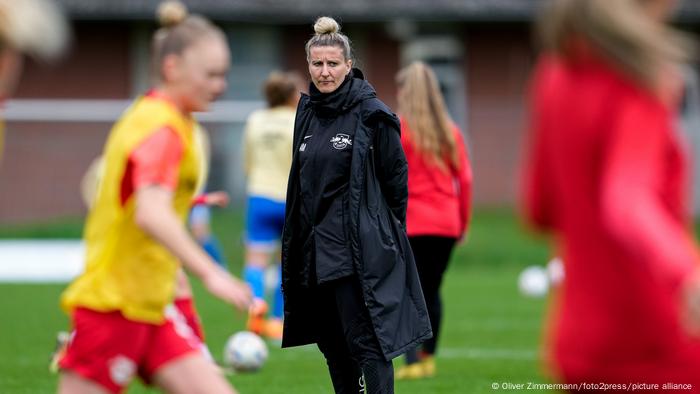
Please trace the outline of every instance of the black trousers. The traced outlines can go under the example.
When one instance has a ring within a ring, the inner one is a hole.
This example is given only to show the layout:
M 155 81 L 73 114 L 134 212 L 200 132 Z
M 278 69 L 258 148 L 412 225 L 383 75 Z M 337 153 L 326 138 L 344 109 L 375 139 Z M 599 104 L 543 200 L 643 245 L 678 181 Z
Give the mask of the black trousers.
M 318 304 L 320 320 L 318 348 L 325 356 L 335 392 L 344 394 L 349 393 L 360 393 L 381 394 L 394 392 L 394 376 L 392 362 L 385 359 L 373 329 L 367 308 L 364 303 L 359 283 L 355 275 L 325 283 L 318 287 Z
M 447 266 L 456 242 L 455 238 L 435 236 L 412 236 L 409 240 L 415 259 L 432 329 L 433 336 L 418 347 L 406 353 L 406 362 L 410 364 L 418 361 L 418 350 L 431 355 L 435 354 L 442 318 L 442 301 L 440 293 L 440 289 Z

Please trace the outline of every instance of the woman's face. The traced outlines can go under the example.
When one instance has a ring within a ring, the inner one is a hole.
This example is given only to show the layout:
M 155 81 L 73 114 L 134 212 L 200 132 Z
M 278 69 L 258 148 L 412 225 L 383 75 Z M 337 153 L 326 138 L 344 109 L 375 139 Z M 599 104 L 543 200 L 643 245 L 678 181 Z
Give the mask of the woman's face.
M 352 60 L 344 58 L 343 52 L 341 48 L 334 46 L 315 46 L 310 48 L 309 52 L 309 71 L 312 82 L 321 93 L 330 93 L 336 90 L 342 83 L 346 75 L 350 72 L 352 65 Z
M 167 79 L 166 85 L 170 85 L 176 92 L 178 101 L 182 104 L 183 109 L 188 112 L 204 111 L 208 110 L 210 104 L 226 90 L 227 84 L 226 77 L 230 67 L 230 52 L 225 42 L 217 36 L 212 35 L 203 37 L 184 50 L 182 54 L 171 59 L 170 78 Z

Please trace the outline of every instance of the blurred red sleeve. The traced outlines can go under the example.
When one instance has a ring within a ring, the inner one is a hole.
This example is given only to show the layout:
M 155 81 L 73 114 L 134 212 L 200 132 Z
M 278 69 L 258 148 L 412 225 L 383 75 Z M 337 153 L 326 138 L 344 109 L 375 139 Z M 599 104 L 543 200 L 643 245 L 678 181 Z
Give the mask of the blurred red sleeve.
M 195 197 L 192 201 L 192 206 L 201 205 L 206 205 L 207 203 L 207 196 L 206 192 Z
M 467 233 L 471 211 L 472 181 L 472 170 L 471 165 L 461 131 L 459 129 L 455 128 L 454 132 L 459 154 L 459 163 L 460 165 L 457 179 L 460 191 L 459 202 L 460 227 L 462 237 Z
M 610 139 L 604 152 L 601 179 L 601 211 L 603 224 L 613 238 L 641 262 L 647 262 L 658 277 L 676 287 L 693 270 L 700 257 L 691 234 L 682 221 L 672 212 L 664 198 L 664 189 L 680 185 L 669 185 L 667 181 L 667 155 L 672 143 L 671 115 L 661 102 L 646 94 L 628 95 L 624 101 L 618 102 L 619 110 L 611 112 L 614 116 Z
M 183 152 L 183 145 L 181 140 L 174 130 L 168 127 L 164 127 L 150 135 L 135 148 L 130 155 L 124 177 L 122 181 L 121 198 L 123 205 L 135 191 L 142 187 L 153 185 L 164 187 L 172 191 L 176 190 L 178 179 L 180 162 Z
M 525 170 L 523 177 L 522 192 L 524 204 L 523 210 L 526 218 L 538 228 L 542 230 L 551 229 L 554 225 L 554 202 L 551 197 L 553 192 L 552 177 L 549 171 L 549 166 L 546 149 L 547 119 L 542 109 L 547 107 L 546 102 L 552 89 L 556 89 L 555 77 L 557 70 L 556 60 L 545 57 L 538 63 L 532 80 L 530 98 L 530 121 L 527 145 L 529 149 L 524 166 Z

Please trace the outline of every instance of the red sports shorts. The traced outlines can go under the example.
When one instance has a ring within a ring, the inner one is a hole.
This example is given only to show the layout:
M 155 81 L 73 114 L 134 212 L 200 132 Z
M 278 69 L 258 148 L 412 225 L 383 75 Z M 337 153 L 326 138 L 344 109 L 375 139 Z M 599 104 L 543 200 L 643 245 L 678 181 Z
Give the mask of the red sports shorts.
M 69 370 L 85 378 L 95 382 L 114 393 L 120 393 L 127 387 L 136 374 L 148 383 L 159 368 L 176 359 L 192 352 L 201 352 L 202 342 L 188 325 L 184 317 L 174 307 L 168 306 L 166 313 L 166 321 L 159 325 L 128 320 L 119 311 L 107 312 L 99 312 L 84 308 L 77 308 L 73 314 L 73 331 L 65 354 L 59 364 L 61 369 Z

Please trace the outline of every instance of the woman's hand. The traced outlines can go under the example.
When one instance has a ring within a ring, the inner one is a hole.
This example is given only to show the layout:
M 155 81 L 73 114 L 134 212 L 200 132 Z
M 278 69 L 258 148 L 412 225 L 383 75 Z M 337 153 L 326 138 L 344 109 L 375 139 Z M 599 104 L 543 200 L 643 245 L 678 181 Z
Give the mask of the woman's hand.
M 234 277 L 226 271 L 218 267 L 213 267 L 202 279 L 203 284 L 210 293 L 228 303 L 234 305 L 237 309 L 247 312 L 252 300 L 252 292 L 248 284 Z

